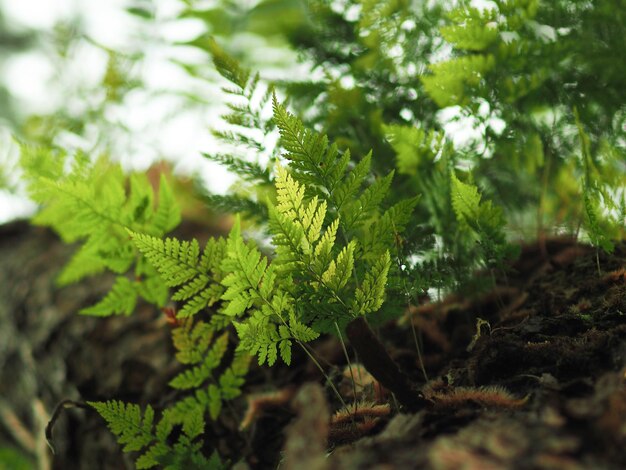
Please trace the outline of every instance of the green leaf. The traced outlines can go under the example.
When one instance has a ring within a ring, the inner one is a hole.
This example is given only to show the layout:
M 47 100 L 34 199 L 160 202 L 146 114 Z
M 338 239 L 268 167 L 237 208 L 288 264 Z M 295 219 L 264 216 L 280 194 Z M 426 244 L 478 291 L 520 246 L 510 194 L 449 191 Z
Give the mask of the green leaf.
M 209 350 L 201 364 L 186 370 L 180 373 L 169 382 L 170 386 L 177 389 L 185 389 L 196 388 L 211 377 L 212 372 L 219 366 L 226 351 L 228 343 L 228 333 L 226 332 L 216 339 Z
M 339 293 L 351 278 L 354 267 L 354 251 L 356 246 L 356 242 L 352 241 L 340 252 L 336 260 L 331 261 L 330 265 L 326 271 L 322 276 L 322 280 L 325 286 L 334 292 Z
M 177 203 L 171 188 L 165 176 L 162 174 L 160 178 L 159 189 L 159 197 L 158 206 L 153 216 L 152 224 L 154 227 L 154 236 L 161 236 L 169 232 L 179 225 L 181 220 L 181 214 L 179 205 Z
M 476 186 L 464 183 L 459 180 L 453 172 L 451 172 L 451 196 L 452 206 L 458 221 L 462 224 L 468 227 L 475 226 L 479 218 L 479 207 L 481 197 Z
M 110 429 L 116 436 L 120 444 L 124 445 L 124 452 L 138 451 L 152 443 L 154 439 L 152 432 L 152 428 L 154 416 L 154 410 L 148 405 L 143 416 L 138 405 L 126 404 L 120 401 L 113 400 L 106 402 L 88 402 L 106 421 Z
M 100 316 L 108 316 L 114 314 L 121 314 L 130 315 L 135 309 L 137 298 L 137 284 L 120 275 L 116 280 L 110 292 L 99 302 L 93 306 L 81 309 L 79 313 L 87 315 Z
M 391 264 L 391 258 L 387 250 L 376 262 L 368 272 L 367 270 L 362 286 L 357 288 L 355 296 L 355 306 L 354 311 L 356 315 L 364 315 L 379 310 L 383 303 L 388 272 Z
M 222 274 L 220 266 L 226 251 L 226 241 L 222 239 L 210 239 L 207 243 L 201 257 L 199 245 L 196 240 L 182 242 L 174 238 L 167 238 L 163 240 L 152 236 L 129 231 L 133 243 L 157 271 L 166 285 L 178 288 L 172 299 L 184 302 L 178 314 L 180 318 L 189 317 L 219 300 L 223 293 L 223 289 L 220 284 Z

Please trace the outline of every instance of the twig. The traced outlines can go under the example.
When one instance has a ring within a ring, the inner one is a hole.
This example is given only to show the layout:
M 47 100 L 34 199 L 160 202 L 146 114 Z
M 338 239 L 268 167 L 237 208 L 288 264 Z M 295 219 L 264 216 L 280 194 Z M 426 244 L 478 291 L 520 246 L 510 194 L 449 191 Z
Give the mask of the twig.
M 57 404 L 47 425 L 45 429 L 45 435 L 47 443 L 51 450 L 54 455 L 55 453 L 55 448 L 52 442 L 52 431 L 55 423 L 64 409 L 73 408 L 77 408 L 92 409 L 85 403 L 66 399 Z

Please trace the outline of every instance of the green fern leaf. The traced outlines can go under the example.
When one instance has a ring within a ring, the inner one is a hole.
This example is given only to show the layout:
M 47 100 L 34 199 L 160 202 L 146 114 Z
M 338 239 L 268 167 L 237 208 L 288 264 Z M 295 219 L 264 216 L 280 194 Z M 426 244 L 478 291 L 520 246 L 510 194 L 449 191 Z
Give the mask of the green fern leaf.
M 209 414 L 213 420 L 217 419 L 221 411 L 222 405 L 222 397 L 221 390 L 214 384 L 210 384 L 208 388 L 208 408 Z
M 256 355 L 260 366 L 266 363 L 270 366 L 274 365 L 278 356 L 278 344 L 281 340 L 277 326 L 269 321 L 269 317 L 263 314 L 257 310 L 246 322 L 234 323 L 240 340 L 240 347 L 252 355 Z
M 310 257 L 313 244 L 319 239 L 326 214 L 326 201 L 320 203 L 317 196 L 313 197 L 307 205 L 303 202 L 305 187 L 296 182 L 284 168 L 278 166 L 276 179 L 277 197 L 277 206 L 270 206 L 270 230 L 274 236 L 273 241 L 277 248 L 277 258 L 279 263 L 285 265 L 302 262 Z
M 453 44 L 458 48 L 471 51 L 482 51 L 486 49 L 498 39 L 499 32 L 496 26 L 497 14 L 496 9 L 483 9 L 481 10 L 464 5 L 451 11 L 448 15 L 454 24 L 440 29 L 441 33 L 444 39 Z
M 480 96 L 479 89 L 485 75 L 495 67 L 495 59 L 493 55 L 473 55 L 458 57 L 428 66 L 432 74 L 420 77 L 425 90 L 441 108 L 457 105 L 463 106 L 469 104 L 472 96 Z
M 412 198 L 402 200 L 385 211 L 379 219 L 374 221 L 368 228 L 364 236 L 363 247 L 363 258 L 367 260 L 371 260 L 375 258 L 385 251 L 390 246 L 397 243 L 397 238 L 403 233 L 411 219 L 414 210 L 419 200 L 419 196 Z
M 453 208 L 458 221 L 463 225 L 467 227 L 475 226 L 476 222 L 479 218 L 479 209 L 481 197 L 476 186 L 464 183 L 459 180 L 453 172 L 451 172 L 451 199 Z
M 348 162 L 346 156 L 338 159 L 338 151 L 336 145 L 329 146 L 328 139 L 325 135 L 319 134 L 306 128 L 298 118 L 291 114 L 281 105 L 280 105 L 274 95 L 273 102 L 274 120 L 280 132 L 282 146 L 288 152 L 284 155 L 290 162 L 290 169 L 300 182 L 310 185 L 309 189 L 313 190 L 319 186 L 331 193 L 342 177 Z
M 387 250 L 376 262 L 366 274 L 362 286 L 357 288 L 355 295 L 355 305 L 354 312 L 358 315 L 364 315 L 368 313 L 377 311 L 383 304 L 388 272 L 391 264 L 390 254 Z
M 119 164 L 113 164 L 102 158 L 93 163 L 83 154 L 78 153 L 74 158 L 70 171 L 66 173 L 61 166 L 41 162 L 44 157 L 51 157 L 49 152 L 22 147 L 22 165 L 26 171 L 29 191 L 33 198 L 42 205 L 42 209 L 33 219 L 34 223 L 50 226 L 67 242 L 82 241 L 82 245 L 60 274 L 58 281 L 62 284 L 75 282 L 85 277 L 99 273 L 107 269 L 119 274 L 127 273 L 135 263 L 134 276 L 140 280 L 134 284 L 135 290 L 122 280 L 115 284 L 113 292 L 94 308 L 83 310 L 91 314 L 104 315 L 115 313 L 126 313 L 139 296 L 150 302 L 163 305 L 166 291 L 154 270 L 145 269 L 126 233 L 126 229 L 147 231 L 160 236 L 180 221 L 179 210 L 163 177 L 161 181 L 159 206 L 155 208 L 153 202 L 153 189 L 145 175 L 135 174 L 126 177 Z M 65 164 L 65 154 L 53 157 Z M 135 296 L 124 300 L 124 295 Z
M 240 351 L 236 351 L 230 366 L 223 372 L 219 379 L 219 389 L 223 400 L 229 400 L 235 398 L 241 394 L 241 388 L 245 382 L 244 378 L 248 371 L 251 358 L 249 354 L 244 353 Z
M 606 230 L 600 225 L 603 218 L 599 202 L 600 198 L 597 191 L 589 189 L 587 185 L 583 185 L 583 204 L 585 216 L 585 226 L 588 232 L 592 244 L 601 248 L 607 253 L 611 253 L 614 249 L 614 245 L 609 236 L 610 231 Z
M 322 276 L 322 280 L 325 286 L 334 292 L 339 293 L 351 278 L 354 267 L 354 251 L 356 246 L 356 242 L 352 241 L 346 246 L 345 246 L 339 254 L 336 260 L 331 261 L 330 266 Z
M 384 126 L 385 136 L 390 143 L 396 154 L 396 165 L 400 174 L 413 175 L 417 174 L 420 168 L 433 161 L 441 149 L 443 144 L 443 134 L 433 131 L 427 132 L 422 128 L 397 125 Z
M 339 219 L 337 219 L 328 226 L 319 240 L 315 247 L 314 254 L 311 265 L 311 268 L 314 274 L 319 277 L 327 270 L 332 260 L 332 250 L 334 246 L 337 232 L 339 225 Z
M 81 314 L 97 316 L 108 316 L 114 314 L 120 314 L 129 315 L 135 310 L 137 295 L 137 284 L 124 277 L 119 275 L 110 291 L 101 301 L 94 305 L 80 310 Z
M 222 271 L 228 273 L 221 282 L 227 288 L 221 298 L 227 302 L 220 312 L 230 316 L 239 316 L 252 306 L 253 302 L 258 299 L 260 302 L 272 300 L 260 297 L 262 282 L 266 274 L 267 260 L 252 244 L 246 244 L 241 237 L 240 232 L 239 221 L 237 220 L 229 236 L 227 246 L 227 254 L 221 265 Z
M 250 77 L 250 72 L 246 69 L 240 66 L 238 62 L 227 54 L 213 39 L 210 39 L 208 43 L 208 47 L 212 57 L 214 65 L 220 74 L 225 78 L 236 85 L 241 89 L 245 89 L 248 85 Z
M 362 222 L 375 215 L 382 201 L 386 196 L 389 190 L 394 174 L 393 170 L 387 176 L 376 179 L 376 181 L 365 189 L 359 198 L 351 204 L 347 205 L 340 213 L 342 218 L 345 222 L 344 226 L 347 233 Z
M 156 236 L 161 236 L 169 232 L 179 225 L 181 220 L 181 214 L 179 205 L 177 203 L 171 188 L 165 176 L 162 174 L 160 178 L 159 187 L 159 195 L 158 206 L 152 217 L 152 225 L 153 227 L 152 234 Z
M 149 447 L 147 451 L 136 460 L 136 469 L 148 469 L 159 465 L 159 462 L 163 461 L 170 451 L 169 447 L 161 442 L 158 442 Z
M 194 324 L 190 319 L 185 319 L 180 321 L 180 326 L 173 329 L 172 334 L 173 343 L 177 351 L 176 356 L 177 360 L 182 364 L 196 364 L 201 362 L 213 338 L 213 330 L 209 324 L 199 321 Z
M 514 254 L 514 249 L 507 243 L 504 231 L 505 221 L 500 208 L 493 205 L 491 201 L 481 202 L 481 197 L 476 186 L 461 182 L 452 171 L 451 173 L 451 201 L 454 212 L 461 229 L 471 234 L 480 244 L 480 248 L 483 254 L 483 260 L 490 265 L 496 264 Z
M 136 405 L 113 400 L 106 402 L 88 402 L 105 420 L 125 452 L 138 451 L 143 452 L 136 460 L 136 468 L 141 469 L 147 469 L 159 466 L 175 469 L 199 468 L 209 468 L 204 464 L 209 461 L 199 452 L 199 444 L 191 443 L 193 439 L 202 434 L 204 427 L 204 421 L 202 415 L 192 413 L 185 416 L 184 420 L 176 421 L 180 417 L 173 408 L 165 411 L 155 429 L 154 424 L 154 410 L 148 405 L 142 415 L 141 409 Z M 178 437 L 178 442 L 171 446 L 168 441 L 174 425 L 179 423 L 183 425 L 183 434 Z M 198 465 L 192 464 L 198 461 Z
M 124 445 L 124 452 L 139 451 L 153 442 L 155 438 L 152 432 L 153 421 L 154 417 L 154 410 L 148 405 L 143 415 L 138 405 L 130 404 L 126 404 L 120 401 L 113 400 L 106 402 L 88 402 L 106 421 L 110 429 L 117 438 L 119 443 Z
M 212 239 L 207 242 L 201 258 L 198 242 L 194 240 L 190 242 L 169 238 L 163 240 L 152 236 L 129 231 L 133 243 L 159 273 L 166 285 L 178 288 L 172 299 L 185 302 L 177 316 L 183 318 L 191 316 L 203 309 L 214 304 L 221 297 L 223 290 L 220 285 L 221 273 L 219 266 L 225 253 L 226 243 L 223 239 Z
M 210 377 L 212 372 L 219 366 L 226 351 L 228 343 L 228 333 L 224 333 L 214 341 L 211 347 L 201 364 L 195 367 L 189 369 L 179 374 L 170 381 L 169 385 L 174 388 L 181 389 L 197 388 L 199 386 Z
M 357 163 L 352 171 L 348 172 L 343 181 L 338 184 L 332 194 L 335 205 L 338 211 L 341 211 L 344 205 L 355 197 L 370 171 L 372 154 L 371 150 L 366 156 Z M 350 158 L 349 150 L 345 152 L 348 159 Z
M 267 184 L 271 183 L 269 170 L 263 167 L 257 163 L 246 161 L 241 158 L 228 154 L 209 154 L 203 153 L 203 157 L 220 164 L 225 167 L 231 172 L 237 175 L 246 181 L 253 182 L 259 184 Z
M 301 342 L 307 342 L 315 340 L 319 337 L 319 333 L 313 329 L 301 322 L 297 320 L 294 314 L 291 314 L 289 320 L 289 326 L 290 332 L 294 339 Z

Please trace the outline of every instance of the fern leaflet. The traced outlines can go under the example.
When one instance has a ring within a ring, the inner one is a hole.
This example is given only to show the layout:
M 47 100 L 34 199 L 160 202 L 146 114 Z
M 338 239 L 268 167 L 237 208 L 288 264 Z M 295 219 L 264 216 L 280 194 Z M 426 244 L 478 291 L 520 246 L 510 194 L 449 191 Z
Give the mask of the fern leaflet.
M 225 253 L 226 243 L 224 239 L 209 239 L 200 257 L 199 243 L 195 240 L 190 242 L 169 238 L 162 240 L 152 236 L 129 231 L 133 243 L 146 258 L 158 271 L 167 286 L 178 288 L 171 299 L 183 302 L 183 307 L 178 311 L 178 316 L 182 318 L 191 316 L 203 309 L 214 304 L 222 296 L 223 290 L 219 282 L 223 279 L 220 265 Z

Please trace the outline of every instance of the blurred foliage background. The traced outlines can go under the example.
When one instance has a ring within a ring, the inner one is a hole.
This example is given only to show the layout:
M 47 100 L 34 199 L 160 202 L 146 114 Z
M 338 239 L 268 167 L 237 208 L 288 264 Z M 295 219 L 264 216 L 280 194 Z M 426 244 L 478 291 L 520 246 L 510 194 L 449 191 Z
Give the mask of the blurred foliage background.
M 344 150 L 349 148 L 356 162 L 372 149 L 375 174 L 396 170 L 395 199 L 418 193 L 422 196 L 411 241 L 417 251 L 438 245 L 438 259 L 469 256 L 473 245 L 457 241 L 449 198 L 449 167 L 456 168 L 504 209 L 511 238 L 580 232 L 585 218 L 582 189 L 594 187 L 597 202 L 617 223 L 603 225 L 615 238 L 622 232 L 626 175 L 626 65 L 621 57 L 626 46 L 626 10 L 624 0 L 570 1 L 507 0 L 446 2 L 413 0 L 263 0 L 257 1 L 121 0 L 96 8 L 97 2 L 68 2 L 66 13 L 42 27 L 21 26 L 8 16 L 15 8 L 4 2 L 5 13 L 0 13 L 3 80 L 0 84 L 1 122 L 16 138 L 48 146 L 108 155 L 130 168 L 145 168 L 157 160 L 168 159 L 178 173 L 194 173 L 209 192 L 222 194 L 235 183 L 235 193 L 256 199 L 260 190 L 246 185 L 200 154 L 230 151 L 222 138 L 230 125 L 219 117 L 226 111 L 224 85 L 211 60 L 213 41 L 275 88 L 306 125 L 326 134 Z M 34 79 L 21 84 L 15 67 L 25 57 L 44 59 L 46 72 L 34 78 L 41 91 L 37 106 L 22 89 Z M 4 167 L 4 186 L 12 193 L 20 193 L 8 155 Z M 238 157 L 266 164 L 273 143 L 263 142 L 269 152 L 245 152 Z M 272 110 L 262 109 L 259 114 L 268 118 Z M 3 154 L 9 153 L 5 131 Z M 228 207 L 228 201 L 208 198 Z
M 401 265 L 401 278 L 392 280 L 414 298 L 428 290 L 471 285 L 474 268 L 491 263 L 482 238 L 461 231 L 450 202 L 450 173 L 479 188 L 482 196 L 502 209 L 509 239 L 525 240 L 554 235 L 585 235 L 597 245 L 610 250 L 609 241 L 626 236 L 626 0 L 497 0 L 491 1 L 373 0 L 141 0 L 91 1 L 3 0 L 0 11 L 0 220 L 32 212 L 35 208 L 25 202 L 15 141 L 120 160 L 125 168 L 145 169 L 158 160 L 167 160 L 177 174 L 195 175 L 206 201 L 227 210 L 258 209 L 262 194 L 273 185 L 242 180 L 225 170 L 214 155 L 232 153 L 233 158 L 265 165 L 272 160 L 277 137 L 269 125 L 271 106 L 254 108 L 263 127 L 223 120 L 230 98 L 220 87 L 228 85 L 213 63 L 217 45 L 247 68 L 259 72 L 264 88 L 271 86 L 308 127 L 324 133 L 356 162 L 372 150 L 374 176 L 396 171 L 390 204 L 405 197 L 422 196 L 412 224 L 397 245 L 398 258 L 413 260 L 410 266 Z M 245 127 L 259 139 L 255 148 L 238 146 L 242 138 L 229 140 L 231 130 Z M 11 450 L 0 449 L 13 459 L 15 468 L 23 466 Z M 252 107 L 259 105 L 259 97 L 251 97 Z M 216 197 L 230 189 L 230 197 Z
M 218 145 L 208 129 L 219 125 L 219 116 L 223 109 L 223 95 L 216 84 L 219 79 L 206 48 L 209 35 L 224 38 L 230 51 L 252 66 L 263 70 L 268 78 L 284 78 L 304 72 L 286 38 L 303 22 L 304 10 L 300 2 L 187 2 L 175 0 L 151 1 L 74 2 L 65 0 L 53 7 L 47 2 L 32 0 L 19 7 L 15 2 L 3 2 L 0 7 L 0 125 L 3 131 L 0 157 L 4 195 L 20 193 L 15 162 L 15 153 L 10 136 L 45 146 L 56 146 L 72 151 L 81 149 L 92 155 L 106 153 L 129 168 L 145 168 L 161 158 L 169 161 L 182 174 L 197 174 L 200 179 L 219 192 L 224 192 L 234 180 L 217 165 L 201 158 L 199 154 Z
M 545 233 L 578 233 L 585 213 L 581 199 L 581 181 L 596 181 L 599 202 L 619 220 L 624 210 L 624 180 L 626 172 L 626 116 L 623 51 L 626 16 L 623 0 L 541 2 L 533 0 L 435 2 L 400 0 L 288 0 L 230 1 L 137 0 L 113 2 L 105 9 L 92 2 L 67 2 L 56 20 L 21 25 L 7 15 L 16 13 L 7 1 L 0 16 L 3 80 L 0 91 L 4 162 L 2 179 L 6 194 L 21 194 L 8 134 L 36 144 L 111 156 L 129 168 L 145 168 L 157 160 L 167 159 L 178 173 L 194 174 L 210 192 L 223 194 L 236 180 L 215 162 L 198 157 L 203 152 L 214 153 L 225 146 L 209 129 L 223 136 L 229 127 L 220 116 L 225 112 L 223 82 L 211 60 L 212 40 L 272 84 L 307 125 L 327 134 L 357 160 L 372 149 L 377 174 L 397 169 L 396 199 L 418 192 L 422 195 L 414 237 L 445 245 L 451 253 L 459 250 L 449 204 L 449 184 L 445 166 L 469 172 L 486 196 L 502 204 L 511 230 L 519 239 Z M 267 162 L 267 156 L 248 153 L 242 158 Z M 238 191 L 252 196 L 256 190 L 237 184 Z M 589 148 L 587 162 L 582 150 L 584 138 Z M 26 86 L 38 88 L 31 97 Z

